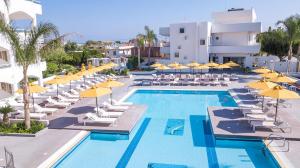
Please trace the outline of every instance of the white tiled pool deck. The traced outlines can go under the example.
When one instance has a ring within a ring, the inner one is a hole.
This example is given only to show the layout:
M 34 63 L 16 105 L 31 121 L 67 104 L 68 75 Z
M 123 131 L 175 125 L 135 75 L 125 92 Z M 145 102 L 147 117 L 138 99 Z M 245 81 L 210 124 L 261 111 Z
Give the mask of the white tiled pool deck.
M 4 146 L 8 148 L 13 153 L 16 167 L 36 167 L 44 161 L 51 155 L 79 133 L 80 133 L 80 130 L 72 129 L 48 129 L 44 130 L 42 134 L 37 137 L 12 137 L 6 136 L 0 137 L 0 149 L 3 149 Z M 123 87 L 114 89 L 113 93 L 114 99 L 119 99 L 126 95 L 129 92 L 135 89 L 141 88 L 148 89 L 184 89 L 189 90 L 193 89 L 200 90 L 225 90 L 237 88 L 243 88 L 246 83 L 252 80 L 257 79 L 257 76 L 251 75 L 240 75 L 241 79 L 237 82 L 233 82 L 230 86 L 226 87 L 222 86 L 142 86 L 144 87 L 136 86 L 132 86 L 134 80 L 130 79 L 123 79 L 121 80 L 127 84 Z M 289 162 L 296 167 L 300 165 L 300 161 L 297 156 L 300 152 L 300 141 L 290 141 L 290 152 L 280 152 L 280 155 L 284 155 L 283 162 L 287 162 L 285 158 L 289 159 Z M 300 123 L 300 112 L 296 109 L 300 109 L 300 100 L 287 101 L 292 104 L 292 107 L 285 108 L 280 110 L 280 115 L 287 113 L 294 119 Z M 70 109 L 74 108 L 83 103 L 79 102 L 69 108 L 63 110 L 58 114 L 56 114 L 53 118 L 57 120 L 61 117 L 64 117 L 63 113 L 70 113 Z M 85 106 L 93 106 L 95 99 L 83 99 Z M 0 167 L 5 165 L 4 154 L 3 150 L 0 150 Z M 151 78 L 150 76 L 135 76 L 136 80 L 142 79 Z M 108 96 L 104 96 L 99 99 L 99 102 L 101 102 L 108 99 Z M 299 131 L 296 129 L 292 131 Z

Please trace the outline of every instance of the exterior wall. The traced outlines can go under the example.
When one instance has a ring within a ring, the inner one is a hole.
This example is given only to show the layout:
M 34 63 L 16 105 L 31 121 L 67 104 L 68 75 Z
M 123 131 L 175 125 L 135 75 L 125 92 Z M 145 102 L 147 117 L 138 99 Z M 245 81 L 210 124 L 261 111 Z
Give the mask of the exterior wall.
M 0 82 L 3 86 L 8 84 L 11 88 L 12 95 L 18 88 L 18 84 L 23 78 L 22 67 L 17 64 L 15 56 L 10 44 L 6 38 L 0 33 L 0 51 L 4 51 L 7 53 L 7 57 L 8 61 L 3 63 L 3 60 L 0 60 Z M 30 1 L 26 0 L 10 0 L 9 3 L 9 9 L 8 11 L 4 1 L 0 1 L 0 13 L 4 18 L 7 24 L 13 20 L 18 20 L 23 19 L 32 21 L 32 26 L 36 26 L 36 15 L 42 14 L 42 9 L 41 5 L 35 2 Z M 39 81 L 39 84 L 42 84 L 42 71 L 46 70 L 46 62 L 42 62 L 39 61 L 35 64 L 29 66 L 28 73 L 29 77 L 37 77 Z M 24 38 L 24 33 L 20 32 L 20 39 Z M 0 93 L 4 93 L 2 90 Z M 1 95 L 0 97 L 4 98 Z
M 197 50 L 196 45 L 197 47 L 197 36 L 196 38 L 197 30 L 197 23 L 193 22 L 195 23 L 191 23 L 171 24 L 170 27 L 170 59 L 173 61 L 181 63 L 187 63 L 197 59 L 196 54 Z M 184 28 L 184 33 L 180 33 L 180 28 Z M 179 53 L 179 57 L 174 56 L 177 53 Z

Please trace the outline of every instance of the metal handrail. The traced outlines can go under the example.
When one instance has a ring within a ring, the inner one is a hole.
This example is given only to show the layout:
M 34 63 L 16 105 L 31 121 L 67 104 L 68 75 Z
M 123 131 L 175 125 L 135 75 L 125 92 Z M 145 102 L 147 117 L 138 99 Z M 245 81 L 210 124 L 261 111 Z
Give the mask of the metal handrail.
M 287 140 L 286 139 L 284 136 L 276 134 L 271 134 L 264 140 L 269 140 L 269 142 L 265 145 L 264 149 L 268 148 L 271 144 L 273 142 L 276 140 L 281 140 L 283 141 L 282 145 L 275 146 L 278 147 L 285 147 L 287 144 L 287 150 L 284 152 L 288 152 L 289 150 L 289 141 Z

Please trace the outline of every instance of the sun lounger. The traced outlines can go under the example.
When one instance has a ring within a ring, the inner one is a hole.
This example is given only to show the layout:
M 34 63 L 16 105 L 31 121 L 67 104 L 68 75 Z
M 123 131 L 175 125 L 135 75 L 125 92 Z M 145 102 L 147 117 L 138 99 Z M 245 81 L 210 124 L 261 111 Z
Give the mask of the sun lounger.
M 74 98 L 78 99 L 79 97 L 78 93 L 77 95 L 71 94 L 69 92 L 63 91 L 62 93 L 63 95 L 68 97 L 69 98 Z
M 72 104 L 68 102 L 59 102 L 55 100 L 50 97 L 48 97 L 47 101 L 52 104 L 55 105 L 62 107 L 66 107 Z
M 106 108 L 111 111 L 126 111 L 128 108 L 128 106 L 120 106 L 112 105 L 106 102 L 102 102 L 104 103 L 102 105 Z
M 97 123 L 104 124 L 102 123 L 107 124 L 114 124 L 116 122 L 117 118 L 105 118 L 97 116 L 97 114 L 93 113 L 88 113 L 86 114 L 87 120 L 84 120 L 84 125 L 86 125 L 86 123 Z
M 54 113 L 58 111 L 58 109 L 56 108 L 45 108 L 38 105 L 35 105 L 34 108 L 36 113 L 44 113 L 49 114 L 50 112 L 52 116 L 53 114 Z
M 245 117 L 247 114 L 264 114 L 264 112 L 260 109 L 241 109 L 243 114 L 244 114 Z
M 260 109 L 262 108 L 256 105 L 250 104 L 242 104 L 238 103 L 238 106 L 242 108 L 249 108 L 256 109 Z
M 116 117 L 115 118 L 122 116 L 120 115 L 123 115 L 123 112 L 108 112 L 103 109 L 99 108 L 98 109 L 98 115 L 102 117 L 114 117 L 112 118 Z
M 71 89 L 70 92 L 74 95 L 79 95 L 79 92 L 73 89 Z
M 7 102 L 10 106 L 15 107 L 24 107 L 24 103 L 19 103 L 12 99 L 9 99 Z
M 112 102 L 112 104 L 116 106 L 130 106 L 134 104 L 131 102 L 120 102 L 114 99 L 110 99 L 109 97 L 109 102 L 113 101 Z
M 67 98 L 61 95 L 56 96 L 59 97 L 57 98 L 64 102 L 67 102 L 74 103 L 76 102 L 80 99 L 76 98 L 78 99 L 72 98 Z
M 279 129 L 283 131 L 284 132 L 291 132 L 291 128 L 287 123 L 283 122 L 279 122 L 275 123 L 274 121 L 251 121 L 250 124 L 253 130 L 254 131 L 255 131 L 257 127 L 262 127 L 272 129 Z M 289 131 L 286 131 L 287 130 Z
M 40 120 L 44 118 L 47 118 L 47 115 L 42 113 L 29 113 L 30 117 L 30 118 L 35 119 L 40 119 Z M 25 116 L 24 111 L 20 110 L 17 110 L 17 113 L 19 114 L 15 115 L 15 118 L 25 118 Z
M 250 113 L 246 114 L 246 116 L 249 122 L 250 121 L 257 120 L 270 121 L 274 121 L 274 118 L 269 117 L 265 114 L 255 114 Z

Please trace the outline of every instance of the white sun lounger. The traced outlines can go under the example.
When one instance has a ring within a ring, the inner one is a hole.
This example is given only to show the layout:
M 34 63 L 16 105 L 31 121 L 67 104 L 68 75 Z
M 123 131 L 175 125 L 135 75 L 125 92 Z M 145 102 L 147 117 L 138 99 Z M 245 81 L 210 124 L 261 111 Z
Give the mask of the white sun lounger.
M 268 121 L 274 121 L 274 118 L 269 117 L 265 114 L 246 114 L 246 118 L 247 117 L 249 121 L 257 120 Z
M 63 107 L 67 107 L 68 106 L 72 104 L 68 102 L 59 102 L 55 100 L 50 97 L 48 97 L 47 101 L 52 104 L 55 105 Z
M 250 124 L 253 130 L 254 131 L 255 131 L 257 127 L 262 127 L 272 129 L 281 129 L 283 132 L 287 132 L 284 130 L 288 130 L 288 132 L 291 132 L 291 128 L 288 124 L 283 122 L 277 124 L 273 122 L 275 121 L 251 121 Z
M 58 109 L 56 108 L 45 108 L 38 105 L 34 105 L 35 111 L 37 113 L 47 113 L 45 114 L 51 113 L 52 116 L 53 114 L 54 113 L 58 111 Z
M 31 113 L 30 111 L 29 116 L 30 114 L 30 118 L 35 119 L 40 119 L 40 120 L 44 118 L 47 118 L 47 115 L 42 113 Z M 18 111 L 16 112 L 20 114 L 14 116 L 17 118 L 23 118 L 21 119 L 25 118 L 25 116 L 24 111 L 20 110 L 16 110 Z
M 77 98 L 78 100 L 79 96 L 78 94 L 74 95 L 75 94 L 70 94 L 69 92 L 63 91 L 62 93 L 63 95 L 68 97 L 69 98 Z
M 86 114 L 87 120 L 84 120 L 84 125 L 86 125 L 86 123 L 101 123 L 110 124 L 114 124 L 116 122 L 117 118 L 106 118 L 98 117 L 96 114 L 92 113 L 88 113 Z
M 247 114 L 264 114 L 264 112 L 260 109 L 250 109 L 246 108 L 248 109 L 241 109 L 242 112 L 245 117 Z
M 98 109 L 98 115 L 100 115 L 102 117 L 113 117 L 114 118 L 115 117 L 116 118 L 121 116 L 122 114 L 123 116 L 123 112 L 108 112 L 103 109 L 99 108 Z
M 71 100 L 71 98 L 67 98 L 61 95 L 56 96 L 59 97 L 57 98 L 64 102 L 68 102 L 73 103 L 77 102 L 79 99 L 78 98 L 76 99 L 72 98 Z
M 75 95 L 79 95 L 79 92 L 73 89 L 71 89 L 70 92 Z
M 120 106 L 112 105 L 106 102 L 102 102 L 104 103 L 102 105 L 106 108 L 111 111 L 126 111 L 128 108 L 128 106 Z
M 110 99 L 109 97 L 109 102 L 113 101 L 112 102 L 112 104 L 116 106 L 130 106 L 134 104 L 131 102 L 120 102 L 114 99 Z

